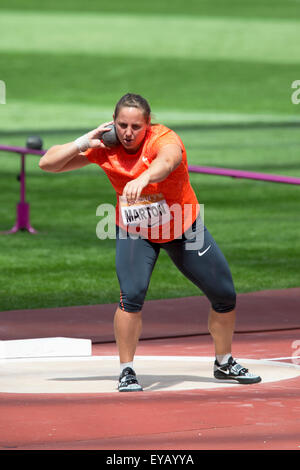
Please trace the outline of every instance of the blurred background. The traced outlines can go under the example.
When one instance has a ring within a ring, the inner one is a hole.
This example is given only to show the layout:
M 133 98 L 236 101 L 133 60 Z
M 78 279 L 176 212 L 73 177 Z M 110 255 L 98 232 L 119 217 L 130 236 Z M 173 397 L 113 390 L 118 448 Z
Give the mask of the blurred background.
M 300 106 L 292 103 L 292 83 L 300 78 L 300 0 L 189 0 L 116 1 L 88 0 L 0 0 L 0 79 L 6 83 L 6 104 L 0 105 L 0 145 L 25 146 L 28 136 L 37 135 L 43 139 L 44 149 L 70 141 L 111 118 L 116 101 L 126 92 L 141 93 L 151 104 L 154 120 L 172 128 L 180 135 L 187 149 L 189 164 L 237 169 L 300 177 Z M 26 198 L 30 205 L 30 222 L 38 232 L 35 236 L 23 230 L 11 235 L 0 234 L 0 311 L 119 302 L 119 287 L 115 271 L 115 240 L 98 240 L 96 209 L 102 203 L 115 203 L 115 194 L 104 173 L 95 164 L 69 173 L 53 174 L 42 172 L 38 166 L 39 156 L 27 156 L 26 161 Z M 299 286 L 300 233 L 299 186 L 191 173 L 191 181 L 200 202 L 205 205 L 205 222 L 229 261 L 238 293 Z M 2 151 L 0 155 L 0 231 L 8 230 L 14 225 L 19 194 L 20 156 Z M 198 291 L 174 266 L 163 251 L 152 277 L 147 299 L 171 298 L 199 295 Z

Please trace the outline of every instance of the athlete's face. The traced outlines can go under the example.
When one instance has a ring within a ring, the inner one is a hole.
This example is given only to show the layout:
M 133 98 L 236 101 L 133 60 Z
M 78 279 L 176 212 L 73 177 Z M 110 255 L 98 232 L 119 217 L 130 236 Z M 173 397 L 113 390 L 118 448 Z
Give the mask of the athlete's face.
M 119 111 L 118 115 L 115 119 L 115 124 L 118 137 L 121 143 L 128 153 L 136 153 L 143 141 L 150 123 L 147 122 L 142 111 L 138 108 L 132 107 L 127 107 L 123 106 Z

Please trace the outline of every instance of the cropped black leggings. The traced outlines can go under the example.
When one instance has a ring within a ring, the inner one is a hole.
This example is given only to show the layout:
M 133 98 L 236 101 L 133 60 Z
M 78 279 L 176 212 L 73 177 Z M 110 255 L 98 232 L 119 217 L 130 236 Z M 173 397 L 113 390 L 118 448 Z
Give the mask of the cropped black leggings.
M 219 313 L 231 312 L 235 308 L 236 300 L 236 294 L 230 270 L 226 259 L 208 230 L 203 226 L 187 238 L 184 233 L 181 239 L 176 239 L 170 242 L 162 243 L 155 243 L 143 238 L 132 239 L 129 235 L 125 238 L 123 233 L 117 226 L 116 251 L 116 267 L 120 288 L 120 299 L 119 308 L 127 312 L 137 312 L 142 309 L 150 281 L 151 275 L 161 249 L 165 250 L 179 270 L 205 294 L 209 300 L 213 309 Z M 199 246 L 199 230 L 202 231 L 202 240 Z M 196 228 L 194 223 L 192 228 Z

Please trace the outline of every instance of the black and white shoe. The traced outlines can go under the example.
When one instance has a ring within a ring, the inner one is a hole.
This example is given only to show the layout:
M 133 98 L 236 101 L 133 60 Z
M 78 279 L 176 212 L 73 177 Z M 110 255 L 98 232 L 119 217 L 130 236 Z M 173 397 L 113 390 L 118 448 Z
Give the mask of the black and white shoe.
M 226 381 L 227 380 L 234 380 L 242 384 L 250 384 L 257 383 L 261 381 L 261 377 L 257 375 L 249 373 L 248 369 L 245 368 L 239 364 L 231 357 L 230 357 L 227 363 L 220 365 L 216 358 L 214 365 L 214 377 L 217 379 Z
M 119 378 L 119 382 L 118 387 L 119 392 L 128 392 L 143 391 L 143 389 L 139 383 L 136 377 L 136 375 L 133 369 L 129 367 L 126 367 L 122 372 Z

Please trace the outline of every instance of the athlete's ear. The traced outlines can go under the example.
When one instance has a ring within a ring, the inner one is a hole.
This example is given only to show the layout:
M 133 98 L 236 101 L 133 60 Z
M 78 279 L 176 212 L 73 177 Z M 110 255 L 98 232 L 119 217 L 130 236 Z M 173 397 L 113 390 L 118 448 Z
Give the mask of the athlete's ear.
M 113 121 L 115 121 L 115 113 L 113 113 Z

